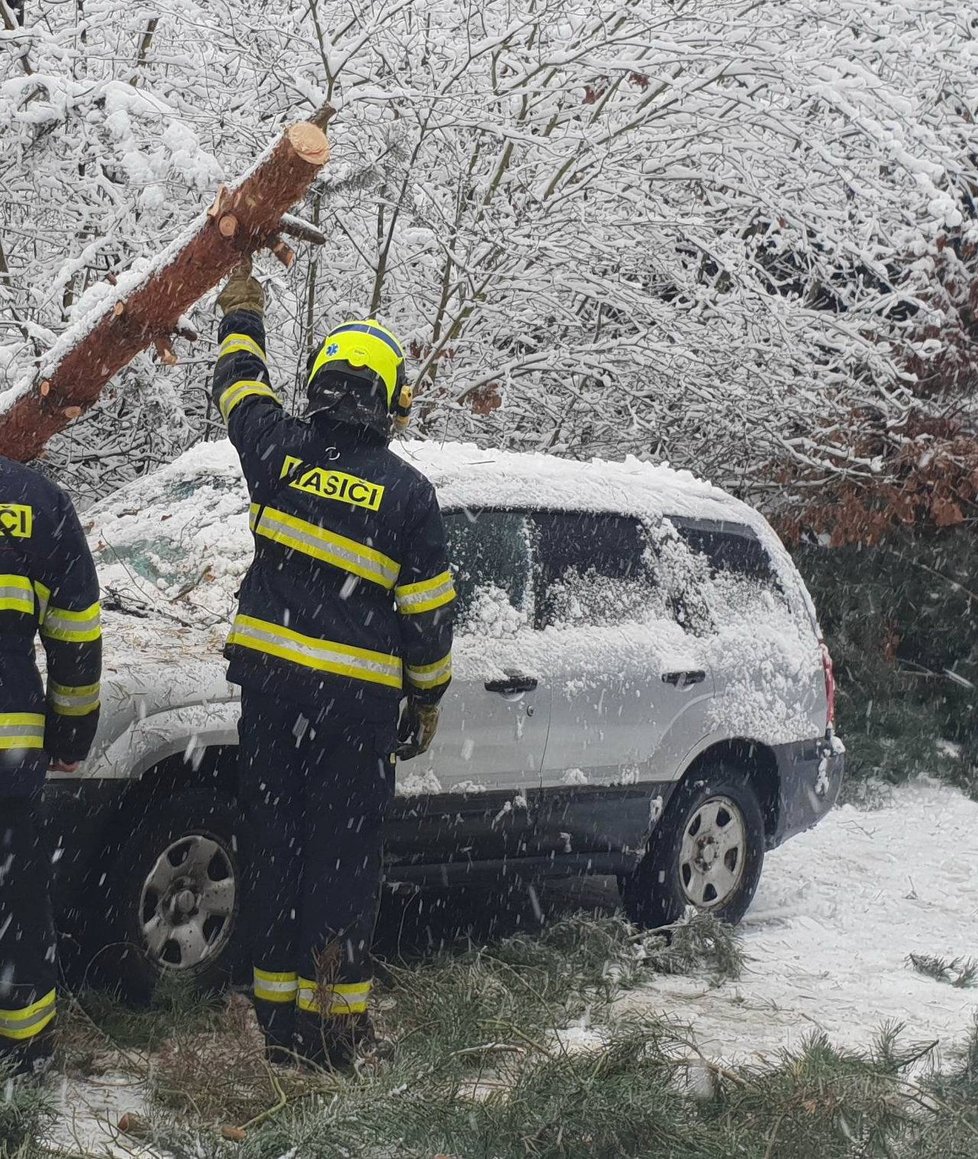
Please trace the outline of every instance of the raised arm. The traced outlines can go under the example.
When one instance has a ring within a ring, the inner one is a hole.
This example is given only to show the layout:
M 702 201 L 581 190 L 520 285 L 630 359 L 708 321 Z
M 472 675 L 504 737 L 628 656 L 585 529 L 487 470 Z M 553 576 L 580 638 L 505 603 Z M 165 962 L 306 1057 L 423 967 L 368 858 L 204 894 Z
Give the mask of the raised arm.
M 228 428 L 229 438 L 239 453 L 247 478 L 262 470 L 264 459 L 261 448 L 265 440 L 286 417 L 279 398 L 271 387 L 265 354 L 264 297 L 260 284 L 252 277 L 248 263 L 235 270 L 218 299 L 218 307 L 225 313 L 219 328 L 219 347 L 212 385 L 212 396 Z

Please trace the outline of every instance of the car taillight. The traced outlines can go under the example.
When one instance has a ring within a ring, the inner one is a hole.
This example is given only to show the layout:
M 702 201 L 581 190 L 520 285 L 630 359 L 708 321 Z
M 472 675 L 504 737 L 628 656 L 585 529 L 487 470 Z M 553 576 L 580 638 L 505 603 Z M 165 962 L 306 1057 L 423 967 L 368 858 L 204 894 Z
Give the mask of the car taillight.
M 835 721 L 835 710 L 836 686 L 833 661 L 830 653 L 824 641 L 820 646 L 822 657 L 827 705 L 827 716 L 826 725 L 827 729 L 833 729 Z

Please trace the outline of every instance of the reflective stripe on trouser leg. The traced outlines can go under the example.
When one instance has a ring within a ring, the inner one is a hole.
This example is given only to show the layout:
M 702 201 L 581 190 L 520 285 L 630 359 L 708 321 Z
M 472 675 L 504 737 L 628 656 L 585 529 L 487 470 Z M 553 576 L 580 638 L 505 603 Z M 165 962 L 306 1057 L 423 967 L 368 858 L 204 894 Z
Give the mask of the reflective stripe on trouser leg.
M 44 840 L 36 811 L 40 794 L 40 779 L 35 790 L 18 797 L 0 796 L 0 980 L 0 1052 L 32 1050 L 49 1036 L 41 1036 L 56 1018 L 56 944 L 49 897 L 51 866 L 50 852 Z
M 41 998 L 23 1007 L 6 1007 L 0 1004 L 0 1041 L 17 1044 L 33 1038 L 48 1026 L 56 1015 L 56 993 L 53 988 Z
M 298 987 L 296 972 L 267 970 L 256 966 L 254 970 L 254 994 L 256 1015 L 268 1046 L 281 1047 L 288 1051 L 292 1049 L 295 1030 L 296 998 Z
M 372 985 L 371 981 L 351 983 L 318 984 L 314 981 L 300 977 L 298 981 L 298 993 L 297 1002 L 300 1010 L 307 1013 L 318 1013 L 331 1017 L 366 1013 Z
M 296 972 L 274 972 L 254 967 L 254 999 L 278 1004 L 295 1002 L 298 989 L 298 977 Z

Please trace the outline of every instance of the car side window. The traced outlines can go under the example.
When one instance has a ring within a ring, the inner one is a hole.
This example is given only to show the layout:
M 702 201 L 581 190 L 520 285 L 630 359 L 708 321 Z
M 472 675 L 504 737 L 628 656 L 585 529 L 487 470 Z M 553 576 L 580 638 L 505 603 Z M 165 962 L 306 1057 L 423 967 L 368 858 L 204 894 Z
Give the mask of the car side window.
M 541 601 L 539 620 L 543 626 L 580 624 L 606 625 L 646 619 L 655 588 L 654 569 L 649 545 L 642 524 L 633 517 L 602 513 L 539 512 L 535 517 Z
M 772 559 L 753 529 L 743 524 L 668 516 L 656 536 L 656 549 L 669 573 L 672 604 L 677 620 L 694 635 L 712 634 L 737 622 L 769 617 L 779 608 L 784 609 L 784 592 Z
M 742 524 L 718 521 L 697 520 L 673 516 L 670 520 L 678 534 L 691 550 L 706 557 L 712 574 L 726 573 L 761 582 L 776 589 L 779 585 L 770 556 L 752 528 Z
M 530 529 L 528 517 L 520 512 L 466 509 L 444 513 L 449 556 L 457 593 L 455 620 L 459 631 L 495 638 L 510 636 L 533 621 L 533 600 L 531 573 Z

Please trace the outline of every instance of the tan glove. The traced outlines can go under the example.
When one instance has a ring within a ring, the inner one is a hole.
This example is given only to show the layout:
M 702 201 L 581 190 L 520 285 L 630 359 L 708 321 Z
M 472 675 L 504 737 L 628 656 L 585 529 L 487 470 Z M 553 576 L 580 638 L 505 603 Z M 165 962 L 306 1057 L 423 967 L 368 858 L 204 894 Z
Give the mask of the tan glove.
M 421 704 L 409 699 L 400 723 L 398 733 L 398 746 L 395 753 L 399 760 L 409 760 L 427 751 L 433 740 L 437 730 L 440 709 L 435 705 Z
M 217 300 L 217 306 L 224 315 L 237 310 L 247 310 L 262 316 L 264 308 L 264 293 L 262 287 L 252 275 L 251 259 L 247 257 L 232 273 Z

